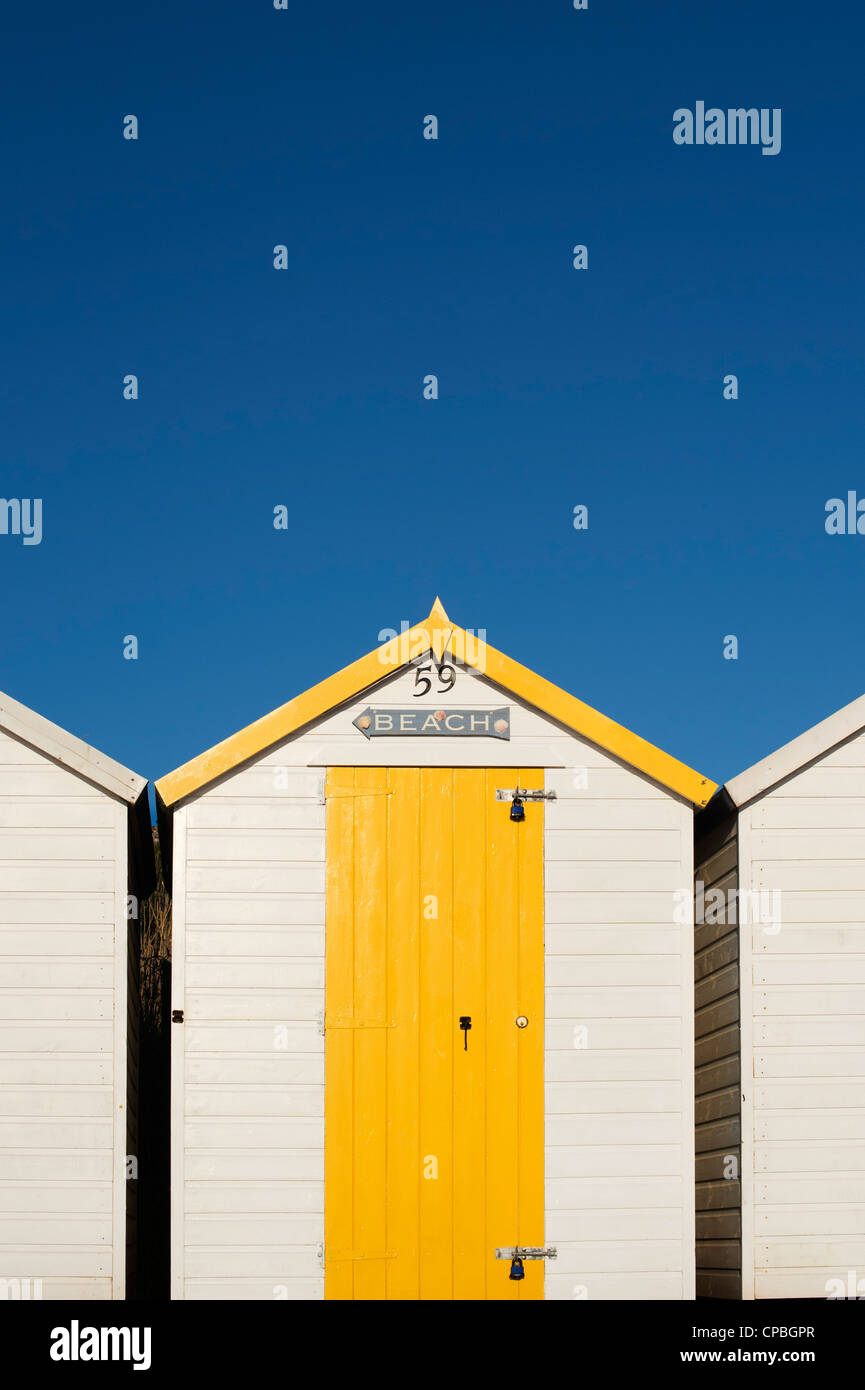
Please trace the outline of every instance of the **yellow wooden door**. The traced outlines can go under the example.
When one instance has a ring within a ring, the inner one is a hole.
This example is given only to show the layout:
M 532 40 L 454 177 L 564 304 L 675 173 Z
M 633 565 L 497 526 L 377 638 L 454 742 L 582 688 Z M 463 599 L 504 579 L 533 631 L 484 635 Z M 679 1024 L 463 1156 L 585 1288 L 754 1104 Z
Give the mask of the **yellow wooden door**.
M 543 1261 L 526 1261 L 524 1281 L 509 1280 L 510 1263 L 495 1259 L 496 1247 L 544 1244 L 543 969 L 543 802 L 527 804 L 524 823 L 510 821 L 510 803 L 495 800 L 496 788 L 543 787 L 542 770 L 435 768 L 329 768 L 327 779 L 325 1210 L 325 1296 L 334 1299 L 542 1299 Z M 471 1030 L 460 1030 L 460 1017 L 471 1017 Z

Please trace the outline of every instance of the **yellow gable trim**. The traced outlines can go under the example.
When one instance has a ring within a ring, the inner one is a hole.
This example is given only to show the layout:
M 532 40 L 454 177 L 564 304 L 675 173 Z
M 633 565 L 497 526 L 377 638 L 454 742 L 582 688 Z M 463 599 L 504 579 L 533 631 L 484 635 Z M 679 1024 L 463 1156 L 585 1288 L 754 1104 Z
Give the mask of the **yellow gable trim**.
M 451 623 L 438 597 L 427 619 L 160 779 L 155 787 L 165 806 L 170 806 L 272 746 L 397 671 L 430 649 L 440 661 L 445 651 L 551 717 L 674 792 L 700 806 L 707 804 L 717 785 L 530 670 Z

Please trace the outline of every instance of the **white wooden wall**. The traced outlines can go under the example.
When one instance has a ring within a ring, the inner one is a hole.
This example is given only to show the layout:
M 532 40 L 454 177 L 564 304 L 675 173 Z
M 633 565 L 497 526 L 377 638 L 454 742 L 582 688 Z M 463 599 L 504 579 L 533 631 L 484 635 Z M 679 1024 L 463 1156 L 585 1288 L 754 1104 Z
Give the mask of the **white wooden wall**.
M 461 672 L 452 693 L 434 695 L 434 707 L 511 706 L 512 739 L 366 739 L 350 723 L 368 704 L 412 706 L 414 686 L 409 672 L 193 796 L 174 813 L 174 1008 L 185 1009 L 185 1024 L 173 1027 L 173 1297 L 314 1299 L 323 1295 L 324 1115 L 324 968 L 325 844 L 324 769 L 330 765 L 427 765 L 540 766 L 559 800 L 546 806 L 546 1110 L 547 1240 L 560 1250 L 547 1272 L 547 1297 L 690 1298 L 694 1293 L 692 961 L 692 920 L 674 922 L 674 892 L 691 902 L 692 808 L 474 675 Z M 574 1047 L 578 1025 L 588 1028 L 587 1047 Z
M 548 771 L 545 784 L 558 795 L 546 808 L 545 863 L 546 893 L 546 1240 L 558 1247 L 558 1259 L 547 1266 L 546 1297 L 605 1299 L 677 1299 L 694 1298 L 693 1021 L 693 930 L 690 900 L 685 903 L 686 924 L 674 920 L 674 893 L 691 881 L 693 854 L 693 810 L 648 781 L 584 746 L 580 758 L 591 761 L 584 790 L 569 771 Z M 588 1047 L 574 1047 L 575 1028 L 586 1028 Z
M 125 1277 L 126 981 L 127 806 L 0 730 L 0 1280 L 9 1281 L 0 1295 L 79 1299 L 123 1298 Z
M 265 761 L 228 778 L 174 814 L 172 1005 L 185 1010 L 185 1022 L 172 1028 L 172 1297 L 203 1299 L 314 1299 L 323 1295 L 323 1273 L 317 1250 L 323 1239 L 324 1173 L 324 1040 L 320 1023 L 324 1002 L 324 771 L 296 766 L 284 771 Z
M 776 934 L 757 924 L 740 928 L 742 946 L 743 1200 L 743 1298 L 827 1297 L 827 1280 L 865 1279 L 865 735 L 858 736 L 739 812 L 740 884 L 753 890 L 780 890 L 781 928 Z

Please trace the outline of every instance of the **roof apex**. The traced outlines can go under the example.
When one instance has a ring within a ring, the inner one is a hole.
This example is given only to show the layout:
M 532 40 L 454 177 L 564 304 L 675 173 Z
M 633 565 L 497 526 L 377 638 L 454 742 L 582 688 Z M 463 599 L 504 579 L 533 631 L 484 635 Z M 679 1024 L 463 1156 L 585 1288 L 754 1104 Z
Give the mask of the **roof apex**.
M 438 595 L 427 618 L 218 744 L 157 781 L 156 790 L 166 807 L 171 806 L 346 702 L 352 700 L 431 649 L 440 662 L 445 652 L 553 719 L 699 807 L 706 805 L 716 788 L 716 784 L 484 642 L 450 621 Z

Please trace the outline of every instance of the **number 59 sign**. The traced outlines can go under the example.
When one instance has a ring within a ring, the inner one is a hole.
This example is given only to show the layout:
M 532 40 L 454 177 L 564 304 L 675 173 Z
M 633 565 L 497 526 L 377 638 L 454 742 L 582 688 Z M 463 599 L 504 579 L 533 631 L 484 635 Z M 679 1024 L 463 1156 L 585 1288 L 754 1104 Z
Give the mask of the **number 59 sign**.
M 454 685 L 456 676 L 456 670 L 454 666 L 446 662 L 435 665 L 438 682 L 437 693 L 443 693 L 452 689 Z M 432 688 L 433 682 L 431 677 L 428 673 L 434 669 L 433 664 L 429 664 L 416 667 L 414 698 L 428 694 Z

